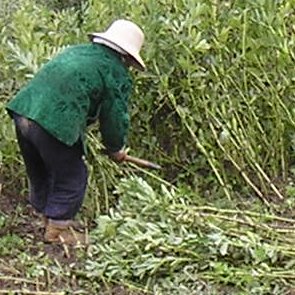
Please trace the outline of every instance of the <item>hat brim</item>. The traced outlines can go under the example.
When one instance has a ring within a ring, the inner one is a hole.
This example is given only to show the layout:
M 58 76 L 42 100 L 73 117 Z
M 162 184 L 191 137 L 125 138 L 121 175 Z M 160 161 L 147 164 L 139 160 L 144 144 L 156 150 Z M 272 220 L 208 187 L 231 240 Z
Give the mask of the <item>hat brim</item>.
M 94 37 L 99 38 L 94 42 L 100 44 L 99 39 L 107 41 L 113 44 L 118 47 L 129 56 L 131 57 L 134 62 L 134 66 L 140 70 L 143 71 L 147 68 L 146 67 L 142 59 L 139 54 L 132 53 L 128 48 L 124 48 L 116 43 L 112 40 L 109 39 L 111 38 L 106 37 L 104 33 L 91 33 L 90 32 L 89 37 L 92 38 Z

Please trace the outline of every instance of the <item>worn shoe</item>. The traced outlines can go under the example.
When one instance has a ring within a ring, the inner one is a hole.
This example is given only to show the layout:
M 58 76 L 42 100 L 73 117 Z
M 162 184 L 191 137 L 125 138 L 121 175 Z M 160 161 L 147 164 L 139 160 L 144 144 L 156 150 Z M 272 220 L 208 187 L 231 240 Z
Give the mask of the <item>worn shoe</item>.
M 45 234 L 44 238 L 46 242 L 56 243 L 60 243 L 68 245 L 85 245 L 86 243 L 86 236 L 85 234 L 78 231 L 77 227 L 78 223 L 72 220 L 57 220 L 47 219 L 47 222 L 45 230 Z

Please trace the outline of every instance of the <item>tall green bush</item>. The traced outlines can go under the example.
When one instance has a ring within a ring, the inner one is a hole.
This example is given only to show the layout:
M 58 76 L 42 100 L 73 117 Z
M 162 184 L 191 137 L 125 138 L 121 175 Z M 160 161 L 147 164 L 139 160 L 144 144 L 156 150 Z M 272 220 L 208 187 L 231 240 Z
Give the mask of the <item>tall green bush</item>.
M 65 46 L 87 41 L 87 32 L 101 31 L 116 18 L 130 18 L 144 28 L 146 39 L 142 53 L 147 65 L 147 71 L 134 74 L 135 86 L 130 103 L 132 122 L 129 139 L 130 153 L 160 162 L 164 167 L 162 175 L 174 184 L 189 185 L 196 191 L 204 192 L 216 198 L 226 196 L 231 199 L 236 194 L 247 196 L 256 195 L 268 204 L 270 195 L 279 199 L 283 198 L 284 186 L 288 180 L 290 167 L 293 163 L 294 131 L 293 91 L 294 73 L 294 45 L 292 1 L 212 1 L 206 0 L 124 1 L 83 1 L 78 6 L 74 3 L 51 10 L 52 1 L 47 5 L 31 0 L 18 0 L 13 8 L 9 6 L 8 13 L 0 22 L 1 51 L 0 56 L 1 67 L 0 72 L 2 89 L 8 89 L 8 97 L 37 71 L 39 67 Z

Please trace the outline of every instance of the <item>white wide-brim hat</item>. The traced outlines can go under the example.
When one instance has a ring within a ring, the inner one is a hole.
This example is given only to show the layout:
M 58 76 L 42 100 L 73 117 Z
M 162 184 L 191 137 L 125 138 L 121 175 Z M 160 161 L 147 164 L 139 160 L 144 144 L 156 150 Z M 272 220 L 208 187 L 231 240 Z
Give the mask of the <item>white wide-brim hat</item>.
M 130 21 L 122 19 L 114 21 L 106 31 L 101 33 L 93 33 L 89 34 L 92 39 L 92 42 L 96 43 L 100 43 L 110 47 L 122 54 L 122 51 L 132 57 L 137 64 L 140 70 L 145 70 L 145 65 L 139 53 L 143 44 L 144 40 L 144 34 L 140 27 L 134 23 Z

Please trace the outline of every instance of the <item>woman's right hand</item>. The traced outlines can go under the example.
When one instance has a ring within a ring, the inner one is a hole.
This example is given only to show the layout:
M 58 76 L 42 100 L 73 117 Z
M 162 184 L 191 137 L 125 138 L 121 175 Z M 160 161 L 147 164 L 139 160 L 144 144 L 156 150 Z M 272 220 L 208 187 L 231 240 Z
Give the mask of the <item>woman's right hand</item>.
M 127 154 L 125 151 L 126 150 L 120 150 L 120 151 L 112 153 L 109 154 L 110 158 L 114 161 L 118 163 L 120 163 L 124 161 Z

